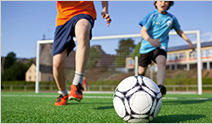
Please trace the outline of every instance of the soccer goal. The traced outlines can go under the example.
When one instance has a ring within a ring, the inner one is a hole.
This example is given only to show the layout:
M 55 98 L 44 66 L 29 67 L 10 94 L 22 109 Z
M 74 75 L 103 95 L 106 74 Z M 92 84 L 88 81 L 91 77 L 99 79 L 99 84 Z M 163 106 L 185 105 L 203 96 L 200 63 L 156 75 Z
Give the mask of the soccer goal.
M 100 70 L 104 71 L 105 68 L 111 72 L 106 72 L 100 76 L 100 73 L 97 73 L 94 78 L 98 79 L 100 78 L 109 79 L 107 80 L 113 79 L 114 75 L 116 77 L 118 72 L 125 74 L 129 72 L 134 74 L 137 75 L 138 73 L 138 56 L 133 56 L 133 58 L 132 59 L 131 55 L 134 49 L 130 48 L 128 49 L 126 54 L 123 55 L 122 48 L 118 49 L 117 46 L 122 47 L 119 43 L 123 40 L 130 42 L 132 39 L 132 41 L 136 41 L 135 44 L 138 45 L 136 44 L 142 40 L 140 39 L 142 39 L 140 34 L 129 34 L 125 35 L 119 35 L 103 36 L 93 37 L 91 41 L 91 45 L 90 56 L 88 57 L 93 57 L 91 61 L 88 61 L 86 67 L 90 69 L 95 72 Z M 198 74 L 197 72 L 198 79 L 197 84 L 198 82 L 198 94 L 202 94 L 202 73 L 201 50 L 200 35 L 200 31 L 198 30 L 194 30 L 192 31 L 185 31 L 184 33 L 188 35 L 190 34 L 195 35 L 196 46 L 197 48 L 196 54 L 197 58 L 196 62 L 197 64 L 197 68 Z M 46 55 L 42 57 L 42 45 L 48 44 L 52 44 L 54 40 L 39 40 L 38 42 L 37 40 L 36 71 L 36 76 L 35 93 L 39 93 L 40 88 L 39 83 L 41 79 L 40 70 L 41 72 L 41 60 L 44 59 L 50 58 L 53 56 L 49 55 L 48 58 Z M 172 36 L 177 36 L 176 32 L 170 32 L 169 35 Z M 110 73 L 114 73 L 113 77 L 108 77 Z M 53 63 L 49 62 L 50 66 Z M 174 58 L 171 56 L 167 58 Z M 189 69 L 189 65 L 187 68 Z M 105 58 L 108 57 L 109 59 Z M 119 76 L 122 75 L 121 73 Z M 73 67 L 72 70 L 74 70 Z M 100 68 L 102 69 L 97 69 Z M 88 76 L 89 78 L 89 73 Z

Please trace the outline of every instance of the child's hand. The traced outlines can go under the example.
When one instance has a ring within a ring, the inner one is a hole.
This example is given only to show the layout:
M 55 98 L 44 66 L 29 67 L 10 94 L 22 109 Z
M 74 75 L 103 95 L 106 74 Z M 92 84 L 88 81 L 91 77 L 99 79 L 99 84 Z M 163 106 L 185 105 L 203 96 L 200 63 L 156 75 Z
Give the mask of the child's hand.
M 162 46 L 160 44 L 162 43 L 158 40 L 160 39 L 151 39 L 150 41 L 149 39 L 149 43 L 153 46 L 156 47 L 156 48 Z
M 106 12 L 102 12 L 101 14 L 104 19 L 105 17 L 105 21 L 107 24 L 107 26 L 109 26 L 111 21 L 112 21 L 108 13 Z
M 189 43 L 189 48 L 193 49 L 192 50 L 192 52 L 191 53 L 195 51 L 195 48 L 192 43 Z

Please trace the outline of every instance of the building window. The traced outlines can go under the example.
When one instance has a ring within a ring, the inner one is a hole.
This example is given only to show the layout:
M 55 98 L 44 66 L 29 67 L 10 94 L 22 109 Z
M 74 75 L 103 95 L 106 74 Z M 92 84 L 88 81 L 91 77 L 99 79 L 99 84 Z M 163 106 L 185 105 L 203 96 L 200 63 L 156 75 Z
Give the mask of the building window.
M 127 61 L 128 65 L 134 65 L 134 60 L 132 59 L 130 59 Z
M 195 50 L 194 52 L 190 53 L 189 57 L 190 55 L 190 58 L 196 58 L 197 56 L 197 54 Z
M 179 59 L 185 59 L 186 57 L 185 53 L 180 53 L 179 55 Z
M 207 58 L 208 57 L 211 55 L 211 50 L 207 49 L 209 50 L 206 50 L 205 54 Z
M 212 56 L 212 48 L 210 51 L 210 56 Z
M 201 57 L 205 57 L 205 50 L 202 50 L 201 53 Z

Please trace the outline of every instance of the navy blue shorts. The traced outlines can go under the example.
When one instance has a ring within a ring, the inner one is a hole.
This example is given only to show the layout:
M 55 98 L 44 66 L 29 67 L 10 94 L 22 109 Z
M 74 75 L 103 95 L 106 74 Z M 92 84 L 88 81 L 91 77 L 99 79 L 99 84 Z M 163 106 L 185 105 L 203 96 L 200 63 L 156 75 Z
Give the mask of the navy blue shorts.
M 53 56 L 62 52 L 67 48 L 67 57 L 71 51 L 72 51 L 75 46 L 76 46 L 74 41 L 73 38 L 74 36 L 75 38 L 75 24 L 81 19 L 87 19 L 90 23 L 93 29 L 94 22 L 93 18 L 89 15 L 85 14 L 81 14 L 77 15 L 73 17 L 67 22 L 63 25 L 59 26 L 56 27 L 55 33 L 53 46 L 52 50 L 52 54 Z M 90 31 L 90 40 L 92 37 L 92 31 Z
M 140 54 L 139 61 L 139 66 L 146 67 L 147 67 L 148 64 L 151 64 L 152 59 L 156 64 L 156 60 L 155 60 L 158 55 L 165 55 L 163 56 L 167 57 L 167 52 L 165 50 L 157 48 L 157 49 L 154 50 L 148 53 L 144 54 Z

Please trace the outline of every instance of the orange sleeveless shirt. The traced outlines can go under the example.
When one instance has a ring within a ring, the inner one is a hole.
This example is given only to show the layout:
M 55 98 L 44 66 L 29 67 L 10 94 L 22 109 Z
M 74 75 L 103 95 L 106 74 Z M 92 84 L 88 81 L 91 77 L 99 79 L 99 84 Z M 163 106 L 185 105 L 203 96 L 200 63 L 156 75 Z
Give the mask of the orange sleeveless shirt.
M 96 12 L 93 1 L 57 1 L 57 11 L 56 26 L 59 26 L 64 24 L 73 17 L 79 14 L 87 14 L 91 16 L 95 21 L 96 17 Z

